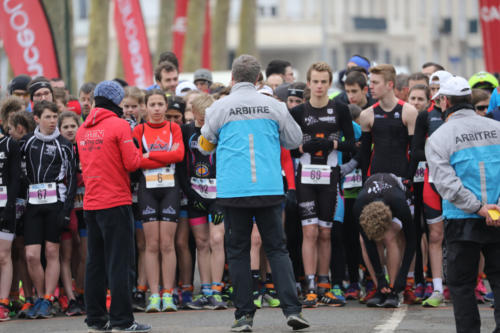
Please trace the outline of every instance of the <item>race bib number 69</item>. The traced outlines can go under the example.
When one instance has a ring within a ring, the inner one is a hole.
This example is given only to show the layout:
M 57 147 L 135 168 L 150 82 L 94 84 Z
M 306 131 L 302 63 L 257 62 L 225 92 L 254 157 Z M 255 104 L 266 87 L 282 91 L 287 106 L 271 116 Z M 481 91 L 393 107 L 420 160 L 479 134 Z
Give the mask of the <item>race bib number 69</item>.
M 308 184 L 329 185 L 330 183 L 331 167 L 327 165 L 302 165 L 301 178 L 301 184 Z

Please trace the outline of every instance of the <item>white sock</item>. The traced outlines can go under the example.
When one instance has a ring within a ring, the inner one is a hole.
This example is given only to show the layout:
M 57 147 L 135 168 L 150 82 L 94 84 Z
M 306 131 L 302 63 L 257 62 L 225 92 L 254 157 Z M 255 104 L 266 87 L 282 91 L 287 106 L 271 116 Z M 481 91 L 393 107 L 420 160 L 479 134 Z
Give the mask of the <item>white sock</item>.
M 436 290 L 442 293 L 443 293 L 443 291 L 442 278 L 433 278 L 433 284 L 434 290 Z
M 414 272 L 408 272 L 407 277 L 410 278 L 414 278 Z

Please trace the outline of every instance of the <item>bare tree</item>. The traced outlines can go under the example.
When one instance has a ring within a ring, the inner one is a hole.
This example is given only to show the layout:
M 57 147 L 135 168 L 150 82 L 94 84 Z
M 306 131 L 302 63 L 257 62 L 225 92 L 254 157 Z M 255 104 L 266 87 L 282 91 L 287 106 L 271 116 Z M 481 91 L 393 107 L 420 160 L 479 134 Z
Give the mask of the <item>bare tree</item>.
M 72 0 L 43 0 L 43 4 L 49 20 L 57 53 L 60 70 L 60 77 L 64 80 L 69 91 L 75 92 L 76 88 L 74 56 L 73 35 L 73 19 Z
M 174 22 L 175 10 L 176 10 L 175 5 L 176 1 L 170 0 L 160 0 L 160 9 L 158 25 L 155 57 L 154 58 L 156 64 L 158 61 L 161 53 L 172 49 L 172 27 Z
M 203 35 L 205 24 L 205 12 L 206 0 L 189 0 L 187 14 L 187 26 L 183 52 L 183 70 L 189 72 L 195 71 L 196 69 L 200 68 L 203 42 Z
M 85 82 L 99 82 L 105 79 L 107 62 L 108 46 L 108 23 L 110 4 L 111 1 L 107 0 L 103 1 L 99 0 L 91 0 L 90 4 L 89 23 L 89 30 L 87 52 L 87 64 L 86 69 Z
M 229 18 L 230 0 L 217 0 L 215 9 L 214 18 L 212 21 L 212 31 L 211 36 L 212 40 L 211 53 L 211 62 L 214 70 L 224 70 L 228 68 L 227 38 L 227 31 Z
M 237 55 L 246 54 L 257 56 L 256 37 L 256 10 L 257 12 L 256 0 L 245 0 L 241 2 L 241 7 L 239 25 L 239 44 L 237 50 Z

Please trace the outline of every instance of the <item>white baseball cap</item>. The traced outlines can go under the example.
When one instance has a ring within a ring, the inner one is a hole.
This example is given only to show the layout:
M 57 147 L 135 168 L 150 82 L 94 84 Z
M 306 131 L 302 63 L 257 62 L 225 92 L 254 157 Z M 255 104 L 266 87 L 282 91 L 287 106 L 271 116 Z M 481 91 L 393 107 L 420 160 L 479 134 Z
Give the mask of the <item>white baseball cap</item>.
M 177 86 L 175 90 L 175 95 L 180 97 L 184 97 L 189 91 L 194 90 L 198 90 L 195 84 L 189 81 L 181 81 Z
M 458 76 L 453 76 L 444 82 L 440 84 L 440 88 L 438 92 L 431 98 L 434 99 L 441 95 L 450 96 L 465 96 L 471 94 L 471 89 L 468 82 L 465 78 Z
M 270 96 L 272 97 L 274 94 L 273 89 L 267 85 L 263 85 L 258 91 L 260 93 L 265 95 Z
M 429 81 L 429 85 L 434 85 L 436 84 L 441 85 L 451 77 L 453 76 L 450 72 L 442 70 L 440 70 L 435 72 L 430 76 Z

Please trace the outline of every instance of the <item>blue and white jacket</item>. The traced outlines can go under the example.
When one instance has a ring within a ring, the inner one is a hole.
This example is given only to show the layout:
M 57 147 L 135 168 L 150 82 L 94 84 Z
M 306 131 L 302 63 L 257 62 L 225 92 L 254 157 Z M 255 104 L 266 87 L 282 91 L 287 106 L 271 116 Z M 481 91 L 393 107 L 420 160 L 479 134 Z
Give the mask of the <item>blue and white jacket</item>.
M 216 144 L 217 163 L 216 167 L 217 179 L 217 198 L 232 198 L 283 195 L 283 181 L 281 173 L 280 146 L 289 149 L 295 149 L 301 144 L 302 136 L 301 130 L 290 114 L 285 104 L 273 98 L 260 94 L 252 83 L 241 82 L 234 85 L 229 96 L 223 98 L 215 102 L 206 110 L 205 123 L 201 130 L 202 136 L 211 143 Z
M 428 138 L 425 148 L 425 153 L 430 173 L 437 190 L 443 199 L 443 216 L 447 219 L 459 219 L 482 218 L 476 214 L 482 204 L 500 204 L 500 122 L 477 115 L 473 109 L 460 109 L 450 115 L 447 122 L 442 125 Z

